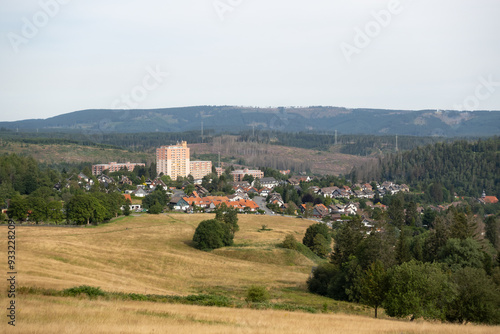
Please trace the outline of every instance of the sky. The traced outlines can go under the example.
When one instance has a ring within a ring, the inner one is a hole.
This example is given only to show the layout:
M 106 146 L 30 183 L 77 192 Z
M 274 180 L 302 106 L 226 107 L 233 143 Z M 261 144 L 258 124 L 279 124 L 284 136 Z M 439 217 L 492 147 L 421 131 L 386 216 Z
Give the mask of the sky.
M 500 0 L 358 0 L 144 0 L 140 1 L 82 0 L 0 0 L 0 121 L 50 117 L 82 109 L 143 109 L 201 105 L 274 106 L 336 106 L 350 108 L 500 110 Z

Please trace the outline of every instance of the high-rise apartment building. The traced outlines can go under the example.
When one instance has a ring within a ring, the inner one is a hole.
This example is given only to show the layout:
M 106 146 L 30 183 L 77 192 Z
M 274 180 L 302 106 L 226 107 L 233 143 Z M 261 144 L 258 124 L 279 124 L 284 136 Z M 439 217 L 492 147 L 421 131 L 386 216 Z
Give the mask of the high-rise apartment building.
M 190 161 L 190 173 L 196 181 L 196 179 L 201 179 L 206 175 L 210 174 L 212 171 L 212 162 L 210 161 Z
M 178 177 L 186 177 L 191 174 L 196 179 L 201 179 L 206 175 L 211 173 L 212 169 L 212 165 L 211 161 L 190 161 L 190 149 L 187 145 L 187 141 L 182 141 L 182 142 L 172 146 L 163 146 L 156 149 L 157 174 L 159 175 L 162 173 L 169 176 L 173 180 L 177 180 Z

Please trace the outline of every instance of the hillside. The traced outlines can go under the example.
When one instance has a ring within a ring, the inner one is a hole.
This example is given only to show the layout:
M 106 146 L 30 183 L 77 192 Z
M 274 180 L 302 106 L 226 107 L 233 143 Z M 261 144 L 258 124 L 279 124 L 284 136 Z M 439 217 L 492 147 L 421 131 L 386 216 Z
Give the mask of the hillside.
M 500 111 L 479 111 L 471 112 L 424 110 L 349 109 L 336 107 L 301 107 L 259 108 L 228 106 L 196 106 L 192 107 L 142 110 L 87 110 L 77 111 L 45 119 L 35 119 L 10 122 L 0 122 L 0 128 L 23 131 L 78 132 L 93 136 L 111 133 L 164 132 L 176 132 L 200 130 L 203 122 L 204 128 L 220 132 L 237 132 L 245 130 L 268 130 L 290 132 L 308 131 L 333 133 L 335 129 L 341 134 L 362 134 L 430 136 L 454 137 L 459 136 L 486 136 L 500 133 Z
M 363 180 L 395 180 L 425 190 L 432 184 L 438 184 L 444 190 L 428 191 L 436 202 L 452 201 L 451 195 L 456 192 L 458 196 L 465 196 L 480 197 L 484 189 L 488 195 L 500 196 L 500 180 L 499 175 L 500 157 L 499 152 L 500 138 L 496 136 L 488 139 L 473 142 L 457 141 L 450 143 L 439 143 L 415 148 L 409 151 L 390 154 L 379 160 L 372 161 L 367 164 L 355 170 L 356 178 Z
M 321 151 L 276 145 L 266 144 L 251 142 L 241 142 L 233 141 L 231 137 L 226 137 L 222 138 L 218 137 L 212 143 L 200 144 L 190 144 L 192 154 L 201 155 L 211 155 L 215 158 L 220 151 L 222 157 L 231 157 L 236 160 L 243 159 L 245 165 L 269 167 L 277 169 L 290 169 L 294 171 L 305 171 L 309 170 L 313 173 L 334 175 L 345 174 L 349 172 L 354 167 L 358 167 L 375 159 L 372 157 L 363 157 L 327 151 Z
M 234 251 L 229 252 L 223 249 L 210 253 L 199 251 L 192 247 L 191 241 L 195 228 L 201 220 L 211 218 L 208 214 L 200 215 L 171 214 L 121 218 L 112 223 L 92 228 L 17 227 L 17 241 L 22 247 L 22 259 L 19 263 L 19 272 L 23 273 L 23 285 L 61 289 L 85 284 L 100 287 L 107 291 L 185 295 L 193 293 L 222 291 L 241 298 L 246 288 L 252 284 L 269 285 L 278 295 L 283 288 L 305 287 L 305 281 L 314 263 L 301 255 L 291 255 L 285 250 L 274 247 L 291 231 L 300 239 L 311 222 L 302 219 L 262 217 L 257 222 L 254 215 L 240 215 L 240 231 L 236 234 Z M 254 247 L 253 256 L 241 261 L 235 251 L 247 252 Z M 262 263 L 263 254 L 270 254 L 275 263 Z M 273 230 L 262 233 L 257 231 L 265 223 Z
M 19 306 L 18 329 L 26 333 L 46 332 L 73 333 L 169 332 L 176 333 L 336 333 L 455 333 L 466 329 L 468 333 L 495 333 L 497 327 L 452 325 L 418 321 L 412 322 L 389 319 L 373 319 L 369 310 L 362 306 L 340 302 L 306 292 L 305 282 L 314 263 L 301 255 L 274 247 L 288 233 L 294 233 L 300 240 L 310 221 L 300 219 L 280 217 L 256 217 L 252 215 L 240 215 L 240 230 L 236 235 L 235 246 L 210 253 L 199 251 L 191 247 L 191 238 L 197 224 L 208 215 L 167 215 L 120 218 L 109 224 L 91 228 L 37 227 L 16 226 L 16 244 L 18 248 L 18 267 L 20 286 L 60 289 L 83 285 L 100 287 L 104 290 L 130 293 L 184 295 L 201 293 L 223 295 L 242 302 L 247 288 L 254 284 L 266 286 L 270 292 L 273 303 L 303 304 L 320 309 L 326 308 L 327 314 L 316 314 L 271 310 L 254 310 L 247 308 L 225 308 L 119 300 L 103 298 L 90 300 L 85 297 L 57 297 L 38 294 L 17 294 L 16 301 Z M 258 232 L 262 224 L 266 224 L 272 231 Z M 1 238 L 0 247 L 6 249 L 7 239 Z M 346 315 L 345 312 L 363 314 L 364 316 Z M 7 271 L 5 260 L 0 269 Z M 0 288 L 5 289 L 4 279 Z M 4 225 L 0 230 L 7 232 Z
M 312 150 L 253 142 L 249 143 L 232 141 L 230 137 L 217 137 L 214 143 L 206 144 L 189 144 L 193 161 L 198 155 L 205 159 L 207 154 L 216 162 L 216 157 L 219 151 L 225 161 L 238 162 L 241 158 L 250 165 L 283 169 L 291 169 L 297 171 L 304 171 L 309 170 L 314 173 L 335 175 L 348 173 L 354 167 L 358 167 L 372 160 L 372 157 L 363 157 L 333 152 Z M 39 162 L 47 164 L 68 163 L 72 164 L 85 163 L 107 163 L 111 161 L 124 162 L 129 161 L 150 163 L 155 161 L 154 148 L 148 148 L 133 152 L 123 149 L 98 146 L 89 146 L 70 143 L 57 144 L 53 143 L 49 144 L 27 143 L 11 140 L 0 143 L 0 154 L 11 153 L 32 157 Z
M 137 162 L 146 162 L 150 163 L 154 161 L 154 154 L 149 154 L 142 152 L 130 152 L 126 150 L 115 148 L 107 148 L 95 146 L 89 146 L 74 144 L 29 144 L 13 141 L 3 142 L 0 146 L 0 154 L 13 153 L 20 155 L 29 156 L 42 163 L 50 164 L 65 163 L 73 164 L 82 163 L 107 163 L 111 161 L 124 162 L 128 161 Z

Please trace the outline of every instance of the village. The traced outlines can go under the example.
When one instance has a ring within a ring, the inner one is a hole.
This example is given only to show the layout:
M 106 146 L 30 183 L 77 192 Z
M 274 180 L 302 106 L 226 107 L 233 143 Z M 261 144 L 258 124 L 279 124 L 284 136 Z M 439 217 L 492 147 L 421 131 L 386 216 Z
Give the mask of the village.
M 191 161 L 189 149 L 185 141 L 173 146 L 163 146 L 157 150 L 156 163 L 157 177 L 148 180 L 143 176 L 134 180 L 131 174 L 136 168 L 146 168 L 144 163 L 120 163 L 98 164 L 92 166 L 92 178 L 82 173 L 77 176 L 78 182 L 83 189 L 90 191 L 97 181 L 101 188 L 122 192 L 126 200 L 130 201 L 130 211 L 138 213 L 147 211 L 142 204 L 142 200 L 156 189 L 162 189 L 168 197 L 168 209 L 174 212 L 195 213 L 212 212 L 220 205 L 235 208 L 239 213 L 272 215 L 279 214 L 312 219 L 328 223 L 345 220 L 345 216 L 361 215 L 366 227 L 373 226 L 373 222 L 362 210 L 371 209 L 387 210 L 387 206 L 380 201 L 384 196 L 410 192 L 410 188 L 405 184 L 399 184 L 389 181 L 380 183 L 375 182 L 323 187 L 314 185 L 319 176 L 291 175 L 289 170 L 274 171 L 280 178 L 265 175 L 262 170 L 245 168 L 235 169 L 230 166 L 224 169 L 221 164 L 214 168 L 211 161 Z M 219 183 L 225 180 L 226 184 L 223 191 L 210 191 L 204 186 L 213 182 L 215 177 Z M 289 191 L 295 191 L 301 198 L 297 201 L 284 200 L 282 195 L 285 188 Z M 433 210 L 441 212 L 452 206 L 457 206 L 462 202 L 458 200 L 447 205 L 429 206 Z M 499 201 L 496 197 L 483 195 L 478 202 L 493 204 Z M 418 213 L 423 214 L 424 207 L 417 207 Z M 56 184 L 55 188 L 60 189 L 62 184 Z M 310 197 L 303 196 L 310 193 Z

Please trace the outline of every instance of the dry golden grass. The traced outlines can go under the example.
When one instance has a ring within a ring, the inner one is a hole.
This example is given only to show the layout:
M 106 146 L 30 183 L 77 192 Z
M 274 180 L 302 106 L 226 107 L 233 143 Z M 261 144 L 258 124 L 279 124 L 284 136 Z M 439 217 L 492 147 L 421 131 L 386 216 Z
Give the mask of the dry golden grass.
M 107 291 L 115 291 L 153 294 L 188 294 L 220 287 L 229 290 L 243 290 L 251 284 L 261 284 L 271 287 L 296 286 L 304 283 L 313 263 L 303 257 L 296 260 L 300 265 L 290 266 L 280 263 L 261 263 L 256 252 L 251 259 L 243 259 L 232 251 L 222 250 L 210 253 L 195 250 L 191 244 L 191 238 L 198 223 L 204 219 L 210 219 L 212 215 L 190 215 L 172 214 L 122 218 L 112 223 L 93 228 L 17 227 L 17 254 L 20 285 L 59 289 L 82 285 L 98 286 Z M 274 248 L 274 244 L 280 242 L 288 232 L 296 233 L 299 240 L 310 222 L 299 219 L 280 217 L 275 218 L 250 215 L 240 215 L 240 230 L 235 237 L 235 244 L 242 246 L 243 251 L 259 246 L 260 254 L 271 253 L 280 255 L 286 251 Z M 273 231 L 257 232 L 262 224 L 266 224 Z M 6 241 L 3 237 L 0 242 L 2 249 L 6 248 Z M 260 262 L 257 267 L 251 260 Z
M 336 310 L 336 302 L 324 297 L 310 295 L 303 290 L 313 262 L 301 256 L 289 257 L 285 251 L 274 247 L 288 233 L 294 233 L 299 241 L 311 221 L 293 218 L 240 215 L 240 230 L 236 235 L 234 248 L 222 249 L 209 253 L 196 250 L 191 245 L 191 238 L 198 223 L 212 215 L 190 215 L 172 214 L 121 218 L 109 224 L 94 228 L 16 227 L 18 286 L 61 289 L 82 285 L 99 286 L 102 290 L 154 294 L 174 294 L 183 295 L 202 292 L 222 292 L 235 298 L 242 298 L 247 287 L 254 284 L 266 285 L 271 291 L 273 299 L 278 302 L 292 300 L 303 303 L 313 300 L 320 305 L 327 300 L 330 310 Z M 208 307 L 147 302 L 92 300 L 84 298 L 17 295 L 17 321 L 16 332 L 25 333 L 270 333 L 498 333 L 498 327 L 445 325 L 437 323 L 400 321 L 340 314 L 312 314 L 297 312 Z M 6 249 L 7 227 L 1 226 L 0 249 Z M 6 319 L 0 323 L 0 332 L 9 332 Z M 2 292 L 0 304 L 6 307 L 8 300 Z M 6 292 L 6 280 L 0 279 L 0 289 Z M 7 272 L 6 261 L 1 261 L 0 271 Z M 273 230 L 262 232 L 257 231 L 264 225 Z
M 441 324 L 419 321 L 413 322 L 390 320 L 379 320 L 367 317 L 339 314 L 311 314 L 296 312 L 223 308 L 144 302 L 123 302 L 56 297 L 45 297 L 29 295 L 18 298 L 18 321 L 16 329 L 9 332 L 28 333 L 143 333 L 208 334 L 213 333 L 224 334 L 265 333 L 269 334 L 354 333 L 371 333 L 375 334 L 390 333 L 441 333 L 445 334 L 466 333 L 472 334 L 479 333 L 498 333 L 498 327 Z M 1 330 L 8 327 L 5 321 L 0 326 Z

